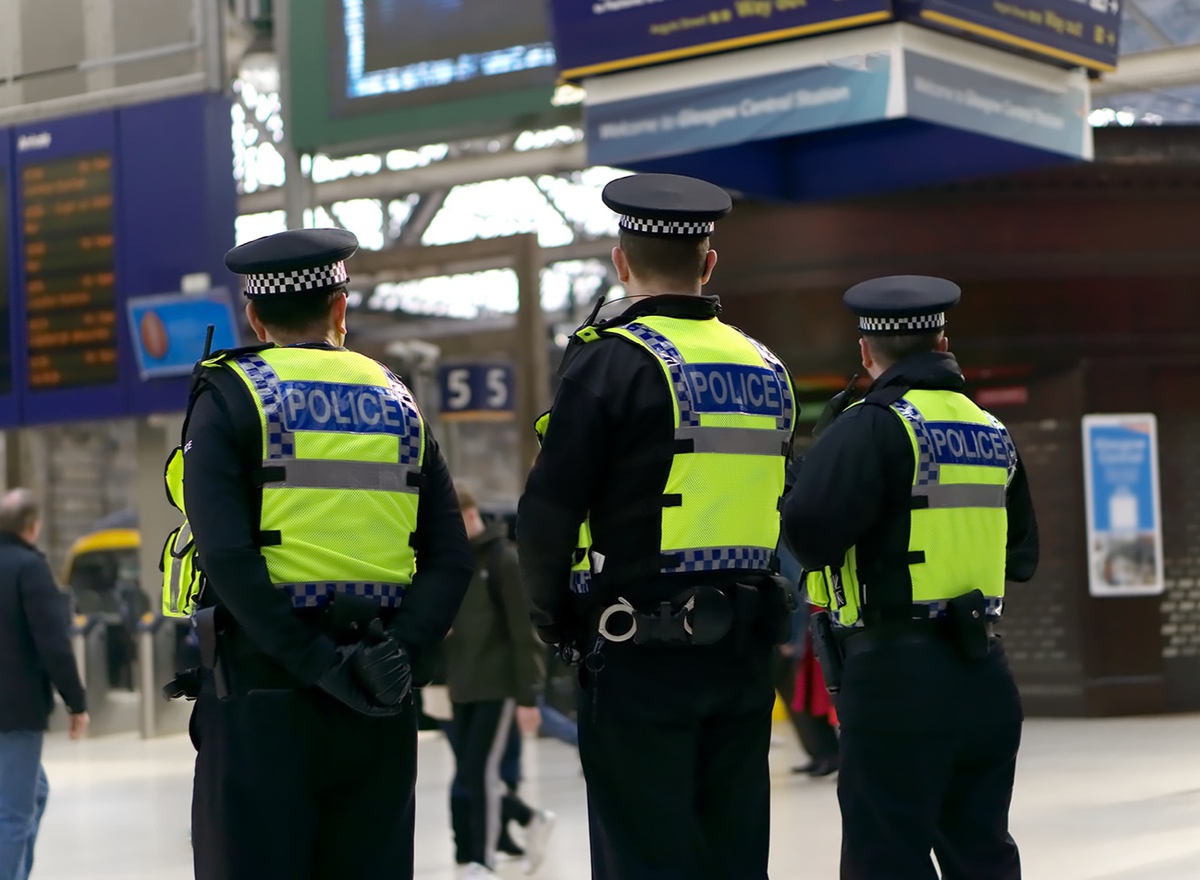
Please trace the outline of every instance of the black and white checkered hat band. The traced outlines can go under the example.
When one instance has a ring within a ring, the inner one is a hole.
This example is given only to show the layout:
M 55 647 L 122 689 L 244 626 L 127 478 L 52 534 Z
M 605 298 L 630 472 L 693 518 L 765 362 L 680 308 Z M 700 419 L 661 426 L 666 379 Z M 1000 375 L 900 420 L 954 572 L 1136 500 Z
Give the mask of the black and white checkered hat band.
M 297 293 L 326 289 L 348 281 L 348 275 L 344 261 L 333 264 L 295 271 L 247 275 L 245 294 L 251 296 Z
M 932 314 L 906 317 L 871 317 L 859 316 L 859 329 L 864 332 L 889 333 L 914 332 L 936 330 L 943 328 L 945 324 L 945 312 L 941 312 Z
M 621 215 L 619 222 L 620 227 L 635 232 L 647 234 L 674 235 L 709 235 L 715 230 L 715 221 L 694 222 L 682 221 L 671 221 L 647 219 Z

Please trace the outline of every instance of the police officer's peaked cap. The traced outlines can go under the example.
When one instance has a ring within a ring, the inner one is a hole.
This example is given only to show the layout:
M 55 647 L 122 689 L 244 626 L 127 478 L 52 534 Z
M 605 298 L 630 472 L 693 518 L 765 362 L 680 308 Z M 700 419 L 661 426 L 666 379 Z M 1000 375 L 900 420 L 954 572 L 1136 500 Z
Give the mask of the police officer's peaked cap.
M 237 246 L 225 254 L 225 264 L 231 271 L 246 276 L 245 295 L 252 299 L 286 294 L 315 293 L 332 289 L 346 283 L 349 277 L 344 262 L 358 250 L 358 242 L 354 233 L 339 229 L 298 229 L 274 234 Z
M 961 290 L 958 285 L 948 280 L 926 276 L 907 275 L 877 278 L 857 284 L 845 292 L 843 302 L 859 317 L 859 330 L 865 334 L 897 334 L 926 332 L 939 330 L 945 327 L 945 312 L 958 303 L 961 297 Z
M 716 222 L 732 210 L 732 200 L 728 193 L 716 185 L 691 177 L 667 174 L 642 174 L 620 178 L 609 183 L 602 192 L 602 199 L 609 208 L 620 215 L 619 225 L 623 229 L 642 234 L 670 236 L 702 236 L 712 234 Z

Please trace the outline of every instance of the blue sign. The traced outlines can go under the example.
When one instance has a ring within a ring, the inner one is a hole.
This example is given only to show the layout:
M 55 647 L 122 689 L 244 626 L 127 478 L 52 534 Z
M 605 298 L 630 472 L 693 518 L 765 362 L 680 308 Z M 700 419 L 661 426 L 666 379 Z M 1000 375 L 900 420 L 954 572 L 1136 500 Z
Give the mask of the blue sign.
M 1084 454 L 1087 511 L 1090 593 L 1095 596 L 1156 595 L 1163 592 L 1163 556 L 1157 456 L 1156 420 L 1153 414 L 1089 415 L 1083 419 Z
M 513 369 L 511 365 L 499 363 L 462 363 L 445 365 L 439 369 L 439 386 L 442 418 L 467 420 L 508 419 L 514 417 L 515 405 L 515 387 Z
M 1117 60 L 1121 14 L 1120 0 L 953 0 L 898 0 L 899 17 L 910 19 L 923 26 L 961 34 L 967 38 L 1019 51 L 1037 54 L 1059 62 L 1107 71 L 1115 70 Z
M 892 0 L 550 0 L 557 59 L 564 78 L 575 79 L 618 70 L 891 20 Z
M 21 425 L 118 417 L 182 410 L 187 403 L 188 371 L 171 372 L 170 354 L 155 358 L 165 336 L 149 329 L 149 348 L 129 331 L 130 300 L 177 289 L 183 276 L 206 272 L 218 286 L 234 284 L 220 256 L 233 245 L 237 208 L 229 129 L 230 99 L 217 93 L 191 95 L 25 125 L 0 133 L 0 147 L 11 143 L 11 169 L 0 166 L 7 211 L 7 251 L 14 255 L 8 307 L 12 332 L 11 366 L 16 412 Z M 0 423 L 14 415 L 0 392 Z M 189 357 L 199 357 L 203 338 Z
M 924 0 L 550 0 L 556 51 L 563 77 L 573 79 L 893 20 L 907 20 L 924 27 L 951 32 L 976 41 L 1074 66 L 1110 71 L 1116 68 L 1121 17 L 1121 0 Z
M 214 326 L 211 351 L 238 347 L 238 335 L 228 291 L 224 288 L 204 294 L 171 294 L 130 299 L 127 304 L 130 334 L 141 379 L 190 375 L 195 364 L 203 355 L 208 326 Z
M 832 66 L 822 66 L 590 106 L 587 115 L 589 162 L 614 165 L 706 150 L 749 141 L 758 141 L 844 127 L 878 120 L 885 117 L 892 64 L 887 56 L 867 57 L 863 69 Z
M 889 26 L 824 39 L 854 44 L 854 56 L 830 65 L 819 52 L 799 47 L 787 62 L 793 69 L 665 91 L 651 73 L 632 74 L 617 98 L 594 100 L 587 108 L 588 161 L 644 172 L 663 172 L 697 176 L 747 196 L 795 201 L 835 198 L 1036 168 L 1092 156 L 1086 74 L 1082 70 L 1060 71 L 1037 62 L 990 54 L 978 64 L 949 62 L 932 56 L 941 47 L 961 50 L 961 43 L 948 36 Z M 1043 88 L 1029 74 L 1046 80 Z
M 1088 127 L 1089 95 L 1083 87 L 1053 90 L 994 76 L 916 52 L 906 52 L 905 68 L 909 115 L 915 118 L 1071 156 L 1079 156 L 1090 133 Z
M 782 417 L 784 412 L 784 394 L 774 370 L 760 367 L 722 363 L 714 364 L 695 363 L 686 365 L 685 377 L 691 392 L 693 410 L 700 413 L 738 413 Z

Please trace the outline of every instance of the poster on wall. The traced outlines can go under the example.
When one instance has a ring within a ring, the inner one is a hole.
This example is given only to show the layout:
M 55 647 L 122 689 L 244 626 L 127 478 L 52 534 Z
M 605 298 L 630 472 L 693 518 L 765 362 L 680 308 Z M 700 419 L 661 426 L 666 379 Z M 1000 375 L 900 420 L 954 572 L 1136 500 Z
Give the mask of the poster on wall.
M 1163 553 L 1156 420 L 1153 414 L 1093 414 L 1082 417 L 1090 595 L 1097 597 L 1147 596 L 1163 594 Z

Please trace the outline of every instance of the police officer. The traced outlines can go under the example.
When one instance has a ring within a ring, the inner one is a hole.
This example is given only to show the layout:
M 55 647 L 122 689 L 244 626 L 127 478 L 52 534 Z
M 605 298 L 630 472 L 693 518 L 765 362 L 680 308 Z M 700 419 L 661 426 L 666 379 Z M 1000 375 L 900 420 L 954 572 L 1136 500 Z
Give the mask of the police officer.
M 929 853 L 935 852 L 944 880 L 1013 880 L 1020 877 L 1018 850 L 1008 831 L 1008 813 L 1022 722 L 1021 702 L 995 629 L 1002 615 L 1005 580 L 1028 581 L 1038 560 L 1037 530 L 1026 475 L 1005 427 L 964 395 L 964 378 L 944 336 L 945 312 L 960 301 L 960 289 L 948 280 L 917 276 L 879 278 L 850 288 L 843 300 L 858 315 L 862 364 L 873 380 L 864 399 L 841 412 L 806 455 L 784 509 L 784 535 L 807 571 L 810 597 L 831 612 L 833 628 L 818 627 L 828 684 L 839 687 L 838 712 L 841 725 L 839 795 L 843 826 L 841 876 L 847 880 L 936 878 Z
M 412 878 L 416 717 L 409 691 L 450 626 L 468 584 L 473 562 L 444 460 L 408 389 L 381 364 L 345 348 L 347 260 L 358 247 L 354 235 L 337 229 L 282 232 L 235 248 L 225 256 L 229 269 L 246 276 L 247 318 L 263 345 L 217 353 L 199 367 L 185 429 L 183 491 L 201 568 L 207 577 L 196 616 L 207 672 L 191 724 L 197 755 L 193 805 L 195 875 L 202 880 L 297 878 Z
M 588 792 L 593 877 L 608 880 L 699 878 L 762 880 L 767 876 L 769 821 L 768 752 L 773 702 L 772 645 L 788 638 L 790 589 L 773 576 L 781 499 L 795 416 L 792 386 L 786 369 L 766 347 L 719 320 L 720 302 L 700 293 L 718 259 L 708 242 L 716 221 L 732 209 L 728 194 L 707 182 L 670 175 L 649 174 L 618 179 L 605 188 L 602 199 L 619 215 L 620 237 L 612 259 L 631 301 L 607 320 L 592 319 L 573 335 L 560 370 L 561 384 L 549 416 L 539 423 L 544 441 L 519 506 L 518 539 L 523 578 L 542 639 L 583 655 L 579 745 Z

